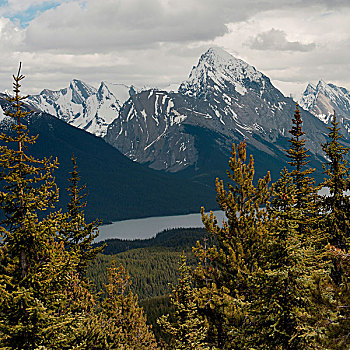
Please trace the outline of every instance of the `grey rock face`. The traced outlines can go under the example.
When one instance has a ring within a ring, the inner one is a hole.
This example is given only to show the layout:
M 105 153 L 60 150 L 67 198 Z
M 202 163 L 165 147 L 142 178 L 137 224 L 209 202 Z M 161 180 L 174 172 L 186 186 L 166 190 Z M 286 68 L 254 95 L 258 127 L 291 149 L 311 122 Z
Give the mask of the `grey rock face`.
M 132 96 L 124 105 L 120 111 L 119 118 L 115 119 L 108 128 L 107 134 L 105 140 L 114 146 L 131 159 L 143 163 L 147 163 L 153 168 L 159 170 L 167 170 L 173 172 L 178 171 L 195 162 L 197 157 L 194 145 L 194 138 L 185 132 L 182 123 L 188 116 L 181 113 L 177 108 L 178 100 L 176 94 L 168 94 L 167 92 L 154 90 L 148 90 Z

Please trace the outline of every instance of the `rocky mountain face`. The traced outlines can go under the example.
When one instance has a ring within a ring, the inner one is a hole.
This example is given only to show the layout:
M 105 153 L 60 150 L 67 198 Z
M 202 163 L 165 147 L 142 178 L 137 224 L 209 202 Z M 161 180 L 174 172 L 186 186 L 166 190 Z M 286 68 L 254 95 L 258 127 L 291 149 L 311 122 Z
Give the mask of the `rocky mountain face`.
M 291 121 L 295 108 L 295 102 L 285 96 L 273 86 L 269 78 L 245 62 L 218 48 L 211 48 L 201 56 L 197 65 L 192 70 L 188 79 L 181 84 L 177 93 L 154 90 L 144 91 L 131 97 L 122 107 L 117 118 L 109 125 L 105 140 L 135 161 L 146 164 L 155 169 L 173 172 L 189 173 L 200 178 L 210 174 L 220 160 L 222 167 L 227 167 L 227 158 L 233 142 L 246 140 L 249 152 L 253 154 L 261 172 L 271 169 L 276 176 L 286 161 L 282 150 L 288 146 L 289 131 L 292 125 Z M 307 133 L 309 147 L 313 154 L 314 162 L 320 162 L 322 155 L 320 142 L 324 142 L 327 129 L 320 120 L 308 112 L 302 111 L 304 129 Z M 223 169 L 217 173 L 224 173 Z
M 350 138 L 350 91 L 345 88 L 336 86 L 336 85 L 330 83 L 328 84 L 321 80 L 315 85 L 309 83 L 301 98 L 301 106 L 313 114 L 326 124 L 328 125 L 334 112 L 335 112 L 342 127 L 342 131 L 346 138 Z
M 74 126 L 101 137 L 105 136 L 108 125 L 117 117 L 119 110 L 125 101 L 132 95 L 136 93 L 135 88 L 120 84 L 113 84 L 102 81 L 98 89 L 97 89 L 77 79 L 70 81 L 69 87 L 56 91 L 45 89 L 38 95 L 33 95 L 29 97 L 27 102 L 34 108 L 55 116 Z

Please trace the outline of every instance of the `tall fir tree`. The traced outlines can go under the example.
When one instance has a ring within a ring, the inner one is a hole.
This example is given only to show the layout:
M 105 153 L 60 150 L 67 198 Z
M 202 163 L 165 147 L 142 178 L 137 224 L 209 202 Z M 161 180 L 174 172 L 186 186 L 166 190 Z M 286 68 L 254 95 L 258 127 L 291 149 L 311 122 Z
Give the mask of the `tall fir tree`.
M 100 223 L 99 219 L 87 224 L 85 220 L 84 209 L 87 204 L 85 198 L 87 194 L 86 192 L 86 184 L 79 188 L 79 183 L 81 179 L 79 173 L 75 156 L 73 154 L 72 159 L 73 170 L 70 172 L 71 176 L 69 179 L 70 185 L 67 189 L 70 197 L 70 200 L 67 207 L 68 212 L 62 224 L 62 228 L 60 235 L 64 242 L 66 250 L 73 252 L 77 256 L 78 260 L 77 270 L 80 278 L 85 277 L 87 267 L 89 263 L 94 260 L 98 253 L 103 250 L 103 247 L 92 248 L 92 244 L 95 238 L 99 236 L 98 227 Z
M 317 287 L 318 282 L 327 275 L 324 261 L 326 253 L 324 249 L 325 238 L 321 223 L 320 205 L 318 191 L 322 186 L 315 186 L 315 181 L 311 176 L 315 170 L 308 167 L 309 150 L 305 148 L 306 142 L 302 128 L 303 123 L 298 105 L 297 105 L 292 121 L 293 125 L 290 131 L 290 147 L 286 150 L 286 154 L 289 158 L 290 172 L 285 168 L 282 172 L 280 178 L 274 186 L 272 204 L 269 208 L 272 226 L 270 243 L 272 244 L 267 260 L 266 281 L 271 277 L 275 282 L 269 284 L 267 298 L 271 292 L 271 302 L 278 306 L 277 322 L 274 326 L 272 333 L 277 345 L 279 339 L 286 349 L 311 349 L 315 347 L 316 340 L 323 327 L 319 324 L 317 315 L 320 311 L 312 300 L 312 295 Z M 271 318 L 276 317 L 276 313 L 270 311 Z
M 302 123 L 303 123 L 298 105 L 297 104 L 294 116 L 292 120 L 293 124 L 292 128 L 289 132 L 291 133 L 292 137 L 289 141 L 291 145 L 289 149 L 286 150 L 287 156 L 291 159 L 289 163 L 293 168 L 291 175 L 293 177 L 295 185 L 297 190 L 296 197 L 296 205 L 300 208 L 307 203 L 307 199 L 303 195 L 303 191 L 308 190 L 309 186 L 309 178 L 306 176 L 314 171 L 311 169 L 302 170 L 304 166 L 310 162 L 306 159 L 309 157 L 308 151 L 305 147 L 306 140 L 302 137 L 306 134 L 302 130 Z
M 279 179 L 273 186 L 271 204 L 268 209 L 270 214 L 269 221 L 269 231 L 267 249 L 265 255 L 266 261 L 260 273 L 255 279 L 254 285 L 258 286 L 256 293 L 257 297 L 252 306 L 256 328 L 254 344 L 258 348 L 295 350 L 302 349 L 314 349 L 317 336 L 320 331 L 314 315 L 315 307 L 310 300 L 311 293 L 315 276 L 323 273 L 322 255 L 317 252 L 313 239 L 304 237 L 299 232 L 299 225 L 303 216 L 303 211 L 297 207 L 297 187 L 291 174 L 284 168 Z
M 183 252 L 179 269 L 180 274 L 177 286 L 172 287 L 171 303 L 175 310 L 172 316 L 173 321 L 169 319 L 169 314 L 158 319 L 158 323 L 162 328 L 163 332 L 171 338 L 166 348 L 172 350 L 207 350 L 214 349 L 213 347 L 209 347 L 205 340 L 207 336 L 207 328 L 203 316 L 200 316 L 198 310 L 198 306 L 195 299 L 196 295 L 196 291 L 193 287 L 191 268 L 186 264 L 186 257 Z
M 1 297 L 0 312 L 0 348 L 33 349 L 41 347 L 54 348 L 63 348 L 69 341 L 71 334 L 69 330 L 77 320 L 66 308 L 69 303 L 65 291 L 76 268 L 77 258 L 65 251 L 63 245 L 56 240 L 56 232 L 60 230 L 61 213 L 51 214 L 42 220 L 38 216 L 39 211 L 43 217 L 46 209 L 53 207 L 58 197 L 58 191 L 52 174 L 57 165 L 57 160 L 45 159 L 36 159 L 27 153 L 27 146 L 35 143 L 37 136 L 30 136 L 26 126 L 23 122 L 31 114 L 24 109 L 20 89 L 23 78 L 20 65 L 17 75 L 13 76 L 14 82 L 13 86 L 14 96 L 7 98 L 11 106 L 5 113 L 13 122 L 9 135 L 0 134 L 1 145 L 0 150 L 0 208 L 1 212 L 0 241 L 0 293 Z
M 348 250 L 348 241 L 350 233 L 350 197 L 344 193 L 349 187 L 349 170 L 345 156 L 349 152 L 349 148 L 342 145 L 339 141 L 344 137 L 340 133 L 339 123 L 334 112 L 334 115 L 329 128 L 328 141 L 321 146 L 328 160 L 323 164 L 324 172 L 327 177 L 324 182 L 324 186 L 328 187 L 330 194 L 323 197 L 323 205 L 326 217 L 326 221 L 325 225 L 327 230 L 327 237 L 330 244 L 340 249 Z
M 200 244 L 193 250 L 201 262 L 195 270 L 195 285 L 198 290 L 197 301 L 200 313 L 204 316 L 208 325 L 208 332 L 206 341 L 212 346 L 222 349 L 244 349 L 249 348 L 249 340 L 252 334 L 252 320 L 250 316 L 250 307 L 255 291 L 251 283 L 252 278 L 259 272 L 264 260 L 267 232 L 266 228 L 267 216 L 267 211 L 262 207 L 267 205 L 270 194 L 268 186 L 270 175 L 266 175 L 263 179 L 259 179 L 257 186 L 253 186 L 254 168 L 254 162 L 252 156 L 246 164 L 246 145 L 244 141 L 237 148 L 233 146 L 232 155 L 229 161 L 230 171 L 227 172 L 230 180 L 225 190 L 223 181 L 216 180 L 217 199 L 220 209 L 225 212 L 227 219 L 221 227 L 213 214 L 206 215 L 202 208 L 202 221 L 216 244 L 208 248 Z
M 329 245 L 329 250 L 333 263 L 337 265 L 342 272 L 342 277 L 341 282 L 337 284 L 333 283 L 331 291 L 332 291 L 331 303 L 326 304 L 333 313 L 333 317 L 325 319 L 326 327 L 326 331 L 320 342 L 325 349 L 345 350 L 350 348 L 350 254 L 346 251 Z M 330 287 L 326 283 L 323 293 L 329 291 Z
M 321 145 L 328 161 L 323 164 L 324 172 L 326 176 L 324 184 L 329 190 L 329 196 L 322 196 L 322 201 L 324 217 L 323 223 L 329 244 L 327 247 L 331 264 L 330 274 L 330 278 L 325 280 L 323 287 L 318 294 L 320 301 L 320 305 L 327 307 L 332 316 L 325 319 L 326 329 L 325 336 L 321 338 L 323 345 L 330 349 L 348 349 L 350 345 L 349 335 L 350 323 L 350 300 L 349 296 L 350 286 L 350 263 L 349 255 L 350 213 L 350 196 L 345 191 L 349 189 L 349 170 L 345 157 L 349 151 L 348 147 L 343 146 L 340 142 L 342 138 L 335 113 L 329 128 L 328 141 Z M 332 294 L 327 298 L 322 296 Z

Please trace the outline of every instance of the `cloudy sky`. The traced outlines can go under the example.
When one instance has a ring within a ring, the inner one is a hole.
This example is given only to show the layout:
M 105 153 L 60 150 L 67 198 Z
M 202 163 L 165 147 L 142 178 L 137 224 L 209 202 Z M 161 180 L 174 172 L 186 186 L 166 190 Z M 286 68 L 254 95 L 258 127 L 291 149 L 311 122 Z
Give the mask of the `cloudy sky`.
M 96 86 L 103 80 L 116 83 L 164 87 L 185 80 L 201 54 L 212 46 L 220 46 L 235 56 L 246 61 L 271 78 L 272 82 L 288 96 L 291 92 L 295 96 L 305 88 L 308 81 L 315 82 L 322 79 L 350 89 L 350 0 L 0 0 L 0 91 L 11 88 L 11 75 L 17 70 L 19 60 L 23 62 L 23 72 L 26 76 L 23 86 L 25 93 L 39 93 L 43 88 L 56 89 L 66 87 L 74 77 Z

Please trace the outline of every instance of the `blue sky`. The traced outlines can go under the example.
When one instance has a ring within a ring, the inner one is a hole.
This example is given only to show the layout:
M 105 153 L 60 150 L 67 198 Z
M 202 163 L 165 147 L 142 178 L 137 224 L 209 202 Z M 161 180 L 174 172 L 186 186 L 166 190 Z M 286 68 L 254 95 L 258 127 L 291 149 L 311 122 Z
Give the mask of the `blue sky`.
M 41 3 L 37 4 L 30 5 L 29 7 L 24 10 L 17 11 L 12 9 L 7 0 L 0 0 L 0 7 L 4 9 L 3 17 L 8 18 L 13 22 L 17 24 L 22 28 L 24 28 L 28 26 L 30 22 L 44 12 L 48 10 L 53 9 L 60 5 L 63 1 L 45 1 Z
M 30 22 L 37 17 L 42 13 L 50 9 L 56 8 L 61 3 L 57 2 L 55 3 L 49 2 L 45 2 L 45 3 L 34 5 L 23 11 L 5 15 L 5 17 L 9 18 L 12 21 L 16 23 L 18 22 L 20 26 L 20 27 L 24 28 L 29 25 Z

